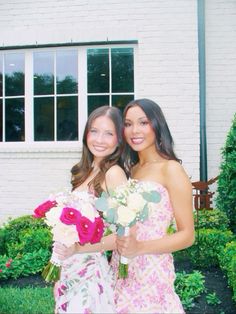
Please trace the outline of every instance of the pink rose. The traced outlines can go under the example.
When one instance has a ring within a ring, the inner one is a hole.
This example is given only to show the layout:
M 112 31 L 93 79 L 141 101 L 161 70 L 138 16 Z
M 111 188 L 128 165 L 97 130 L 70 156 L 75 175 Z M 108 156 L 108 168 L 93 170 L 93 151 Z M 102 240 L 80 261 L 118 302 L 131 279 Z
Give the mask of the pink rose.
M 89 220 L 89 219 L 84 216 L 81 216 L 79 220 L 76 225 L 76 229 L 77 229 L 80 241 L 79 241 L 82 245 L 86 243 L 90 242 L 93 236 L 95 226 L 96 225 Z
M 68 207 L 64 207 L 66 208 L 63 208 L 60 218 L 61 222 L 67 225 L 76 224 L 79 220 L 81 216 L 80 212 L 77 210 L 73 208 Z
M 94 224 L 95 226 L 94 232 L 92 238 L 90 242 L 93 244 L 99 242 L 101 239 L 103 235 L 104 229 L 104 223 L 101 217 L 96 217 L 95 220 Z
M 45 213 L 49 211 L 49 210 L 57 205 L 57 202 L 55 201 L 51 201 L 49 200 L 45 202 L 40 205 L 34 210 L 34 214 L 33 217 L 37 218 L 41 218 L 45 217 Z

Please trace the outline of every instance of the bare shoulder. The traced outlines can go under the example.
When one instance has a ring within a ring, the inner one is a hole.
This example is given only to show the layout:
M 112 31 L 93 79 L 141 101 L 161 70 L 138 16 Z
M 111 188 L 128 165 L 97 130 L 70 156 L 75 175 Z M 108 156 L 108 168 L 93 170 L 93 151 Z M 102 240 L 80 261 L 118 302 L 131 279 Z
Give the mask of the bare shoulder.
M 178 162 L 174 160 L 168 160 L 170 161 L 166 162 L 164 171 L 167 179 L 169 182 L 169 184 L 173 183 L 174 184 L 178 182 L 180 184 L 184 183 L 187 184 L 191 184 L 188 176 L 183 166 Z
M 107 171 L 105 177 L 106 183 L 108 188 L 114 188 L 119 185 L 126 182 L 127 180 L 126 174 L 125 173 L 123 169 L 118 165 L 114 165 Z

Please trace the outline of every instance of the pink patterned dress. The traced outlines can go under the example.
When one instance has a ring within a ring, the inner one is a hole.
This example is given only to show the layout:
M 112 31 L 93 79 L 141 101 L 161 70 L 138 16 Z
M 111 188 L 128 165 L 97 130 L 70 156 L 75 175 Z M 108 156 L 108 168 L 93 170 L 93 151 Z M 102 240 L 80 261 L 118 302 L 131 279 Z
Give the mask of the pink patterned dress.
M 161 314 L 168 313 L 185 313 L 179 298 L 175 292 L 174 288 L 175 272 L 173 262 L 172 254 L 146 254 L 129 260 L 128 279 L 117 279 L 115 287 L 115 296 L 116 312 L 122 314 L 135 313 Z M 137 222 L 137 239 L 142 241 L 160 238 L 166 235 L 168 227 L 173 219 L 173 210 L 170 201 L 167 189 L 160 184 L 155 182 L 140 181 L 140 184 L 150 185 L 155 188 L 161 195 L 161 201 L 158 203 L 149 203 L 149 218 L 143 223 Z M 114 251 L 111 264 L 116 274 L 118 273 L 118 269 L 119 255 Z
M 114 289 L 113 274 L 110 266 L 104 254 L 98 252 L 96 253 L 83 253 L 74 255 L 65 260 L 62 265 L 60 280 L 56 283 L 56 288 L 54 292 L 55 296 L 55 313 L 84 314 L 106 313 L 108 314 L 115 313 L 114 296 Z M 75 191 L 74 193 L 87 193 L 83 192 Z

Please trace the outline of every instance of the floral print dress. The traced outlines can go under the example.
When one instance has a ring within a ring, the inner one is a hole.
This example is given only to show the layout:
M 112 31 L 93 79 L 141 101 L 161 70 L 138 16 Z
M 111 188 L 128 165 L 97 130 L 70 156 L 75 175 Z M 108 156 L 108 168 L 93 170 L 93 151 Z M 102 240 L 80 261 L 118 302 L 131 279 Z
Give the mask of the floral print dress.
M 79 314 L 102 313 L 108 313 L 110 314 L 115 313 L 114 302 L 114 293 L 113 295 L 114 288 L 111 269 L 106 258 L 102 253 L 98 252 L 99 253 L 91 253 L 75 254 L 64 261 L 61 270 L 61 274 L 59 282 L 57 282 L 55 292 L 55 304 L 56 302 L 55 311 L 57 313 L 74 313 Z
M 130 259 L 128 269 L 128 279 L 116 279 L 115 292 L 116 313 L 124 314 L 133 313 L 163 314 L 178 313 L 185 313 L 179 298 L 175 292 L 174 288 L 175 272 L 173 262 L 172 254 L 147 254 Z M 161 184 L 154 182 L 140 181 L 140 184 L 150 185 L 155 187 L 162 197 L 160 203 L 149 203 L 149 219 L 142 223 L 140 222 L 137 223 L 137 240 L 151 240 L 161 238 L 166 235 L 168 227 L 173 219 L 173 210 L 170 201 L 168 191 Z M 112 267 L 117 275 L 118 273 L 119 255 L 114 251 L 112 258 Z

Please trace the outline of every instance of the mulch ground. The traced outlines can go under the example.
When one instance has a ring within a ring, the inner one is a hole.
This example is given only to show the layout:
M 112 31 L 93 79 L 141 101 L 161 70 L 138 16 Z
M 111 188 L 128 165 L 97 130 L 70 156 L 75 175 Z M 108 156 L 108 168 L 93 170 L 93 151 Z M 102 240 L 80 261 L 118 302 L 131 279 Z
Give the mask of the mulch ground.
M 205 276 L 205 287 L 207 288 L 207 292 L 202 294 L 195 302 L 195 306 L 190 310 L 185 313 L 188 314 L 236 314 L 236 304 L 232 300 L 232 291 L 230 287 L 228 287 L 227 279 L 219 268 L 215 267 L 210 269 L 205 270 L 199 269 Z M 13 279 L 9 279 L 5 281 L 1 281 L 1 286 L 11 286 L 18 287 L 22 288 L 28 286 L 39 287 L 43 287 L 50 286 L 50 284 L 45 283 L 40 274 L 30 276 L 19 278 L 15 280 Z M 198 269 L 192 266 L 189 262 L 183 261 L 185 262 L 177 262 L 175 265 L 176 271 L 184 271 L 188 273 Z M 221 303 L 217 305 L 209 305 L 206 300 L 206 295 L 215 292 L 219 299 L 220 299 Z
M 199 270 L 205 277 L 205 286 L 207 290 L 205 294 L 204 292 L 195 302 L 195 306 L 191 310 L 187 311 L 187 314 L 236 314 L 236 303 L 233 302 L 232 297 L 233 296 L 231 288 L 228 286 L 227 279 L 219 267 L 213 267 L 209 269 L 203 270 L 205 269 L 198 269 L 194 267 L 188 262 L 184 261 L 185 262 L 179 262 L 175 263 L 176 271 L 184 271 L 187 273 L 191 272 L 194 270 Z M 221 302 L 220 304 L 214 305 L 209 305 L 206 299 L 206 295 L 215 292 Z

